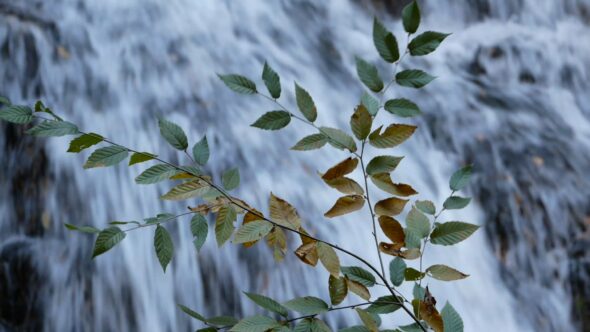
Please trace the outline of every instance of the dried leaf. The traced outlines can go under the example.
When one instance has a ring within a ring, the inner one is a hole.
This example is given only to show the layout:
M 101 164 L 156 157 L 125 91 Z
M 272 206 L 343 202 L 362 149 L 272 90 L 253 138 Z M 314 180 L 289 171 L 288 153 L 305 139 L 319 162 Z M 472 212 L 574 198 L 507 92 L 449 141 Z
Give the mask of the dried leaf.
M 384 233 L 391 241 L 395 243 L 399 243 L 403 244 L 405 241 L 405 234 L 403 228 L 399 222 L 395 219 L 391 217 L 385 216 L 380 216 L 378 220 L 381 228 Z
M 270 215 L 272 220 L 276 223 L 291 229 L 296 230 L 300 227 L 301 221 L 296 209 L 287 202 L 271 193 L 270 198 Z
M 356 158 L 349 157 L 336 165 L 327 170 L 325 174 L 322 177 L 323 180 L 331 180 L 339 178 L 352 172 L 356 169 L 359 160 Z
M 359 195 L 350 195 L 344 196 L 339 198 L 331 209 L 324 214 L 325 217 L 333 218 L 334 217 L 339 216 L 350 213 L 356 211 L 360 209 L 364 206 L 365 201 L 363 196 Z
M 302 244 L 299 248 L 296 249 L 295 254 L 300 260 L 306 264 L 316 267 L 318 260 L 317 242 L 314 241 L 306 244 Z
M 375 214 L 381 215 L 394 216 L 400 214 L 403 210 L 408 200 L 401 199 L 394 197 L 389 198 L 380 201 L 375 204 Z
M 410 185 L 399 183 L 393 183 L 389 174 L 387 173 L 379 173 L 371 176 L 371 180 L 376 186 L 384 191 L 393 195 L 405 197 L 417 194 L 419 193 L 413 189 Z

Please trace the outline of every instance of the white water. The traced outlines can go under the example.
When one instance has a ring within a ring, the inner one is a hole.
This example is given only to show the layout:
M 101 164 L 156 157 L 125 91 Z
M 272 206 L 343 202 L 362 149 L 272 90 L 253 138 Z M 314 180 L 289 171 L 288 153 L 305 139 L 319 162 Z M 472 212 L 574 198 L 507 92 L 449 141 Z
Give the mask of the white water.
M 42 87 L 41 99 L 86 130 L 101 133 L 115 141 L 186 163 L 182 155 L 176 155 L 157 134 L 155 116 L 162 115 L 183 125 L 193 143 L 206 133 L 212 146 L 212 169 L 225 169 L 239 164 L 243 183 L 238 195 L 264 209 L 270 191 L 296 205 L 308 226 L 317 233 L 377 261 L 370 238 L 370 223 L 365 212 L 329 221 L 321 217 L 338 195 L 322 184 L 315 170 L 324 170 L 347 155 L 324 148 L 318 152 L 297 153 L 287 149 L 311 130 L 296 122 L 278 133 L 264 132 L 248 127 L 259 115 L 276 107 L 261 98 L 237 96 L 223 87 L 214 74 L 236 72 L 258 79 L 265 59 L 280 73 L 285 104 L 294 109 L 292 86 L 295 79 L 315 97 L 321 125 L 345 127 L 362 90 L 354 72 L 354 54 L 379 62 L 370 38 L 372 9 L 342 0 L 320 2 L 284 1 L 104 0 L 99 2 L 54 1 L 33 6 L 34 1 L 9 5 L 56 24 L 58 33 L 52 35 L 47 27 L 7 14 L 0 23 L 0 40 L 11 40 L 10 60 L 2 58 L 1 76 L 12 78 L 1 85 L 14 102 L 33 101 L 35 83 Z M 193 249 L 186 219 L 169 228 L 175 235 L 176 252 L 172 266 L 164 275 L 153 252 L 151 230 L 132 232 L 120 247 L 90 263 L 91 237 L 64 232 L 62 222 L 103 227 L 111 220 L 135 220 L 162 212 L 183 211 L 186 205 L 163 203 L 157 199 L 166 187 L 137 187 L 132 180 L 142 167 L 83 171 L 83 157 L 64 153 L 67 139 L 53 139 L 47 142 L 52 182 L 43 208 L 52 218 L 44 237 L 28 240 L 43 278 L 42 296 L 43 324 L 47 331 L 182 331 L 199 327 L 174 306 L 181 302 L 207 315 L 251 314 L 257 310 L 240 294 L 241 290 L 263 293 L 283 301 L 302 294 L 327 298 L 327 275 L 300 264 L 291 254 L 284 263 L 277 266 L 264 246 L 248 251 L 229 245 L 217 250 L 213 236 L 209 238 L 204 250 L 197 256 Z M 563 43 L 588 57 L 589 46 L 570 43 L 565 36 L 589 32 L 571 13 L 575 11 L 575 1 L 505 1 L 490 3 L 492 19 L 477 23 L 477 9 L 452 2 L 429 1 L 423 9 L 427 16 L 422 28 L 455 32 L 434 55 L 410 63 L 440 77 L 419 94 L 404 88 L 393 88 L 389 96 L 419 96 L 425 113 L 458 112 L 475 105 L 466 102 L 481 91 L 465 77 L 466 66 L 480 46 L 491 46 L 511 38 L 530 44 L 531 49 L 546 51 L 553 42 Z M 472 275 L 467 280 L 455 283 L 429 282 L 441 305 L 448 299 L 463 316 L 467 331 L 531 331 L 537 313 L 519 306 L 501 278 L 497 260 L 483 231 L 454 248 L 428 248 L 426 263 L 446 263 Z M 425 128 L 394 154 L 409 155 L 396 172 L 396 180 L 410 183 L 427 199 L 440 203 L 448 194 L 447 179 L 465 157 L 438 149 L 425 120 L 416 121 Z M 570 321 L 569 292 L 557 287 L 544 292 L 551 324 L 547 331 L 574 331 Z M 10 206 L 0 203 L 2 215 L 2 244 L 26 238 Z M 40 60 L 34 83 L 26 75 L 24 35 L 31 34 Z M 481 207 L 475 204 L 460 213 L 445 213 L 444 219 L 486 223 Z M 500 124 L 493 113 L 478 112 L 483 133 Z M 351 313 L 327 318 L 334 326 L 357 321 Z M 588 134 L 587 122 L 570 115 L 581 137 Z M 513 64 L 517 69 L 526 65 L 543 72 L 549 64 L 533 61 Z M 382 13 L 378 15 L 401 37 L 401 25 Z M 386 325 L 409 321 L 399 312 Z M 462 141 L 476 139 L 462 136 L 449 141 L 452 149 Z M 64 46 L 70 57 L 60 57 L 55 47 Z M 555 100 L 568 99 L 557 90 Z M 357 263 L 341 257 L 348 265 Z M 547 57 L 559 61 L 559 54 Z M 387 113 L 381 119 L 394 120 Z

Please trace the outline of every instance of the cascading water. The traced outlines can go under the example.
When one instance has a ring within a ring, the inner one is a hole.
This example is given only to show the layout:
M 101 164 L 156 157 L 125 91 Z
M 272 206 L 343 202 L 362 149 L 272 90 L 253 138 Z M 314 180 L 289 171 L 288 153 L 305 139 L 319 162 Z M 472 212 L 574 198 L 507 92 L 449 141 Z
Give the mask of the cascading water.
M 238 194 L 257 207 L 265 207 L 270 190 L 296 205 L 309 228 L 350 249 L 360 251 L 376 262 L 368 223 L 363 213 L 328 222 L 321 215 L 338 196 L 323 185 L 314 171 L 326 169 L 346 155 L 328 149 L 309 153 L 284 152 L 298 139 L 311 131 L 297 122 L 278 133 L 260 132 L 247 125 L 273 106 L 264 100 L 235 96 L 224 88 L 214 74 L 236 72 L 258 78 L 265 59 L 281 74 L 287 105 L 293 107 L 292 83 L 295 79 L 311 93 L 317 103 L 320 124 L 344 127 L 363 89 L 354 72 L 354 54 L 378 62 L 370 37 L 372 15 L 375 11 L 403 41 L 397 15 L 403 3 L 328 1 L 194 1 L 188 0 L 18 1 L 0 0 L 0 92 L 19 104 L 40 99 L 84 128 L 141 150 L 153 151 L 170 160 L 186 163 L 158 137 L 155 117 L 162 115 L 182 125 L 194 142 L 206 133 L 213 150 L 211 169 L 225 169 L 239 164 L 243 183 Z M 476 163 L 477 174 L 470 190 L 477 203 L 461 213 L 445 214 L 447 220 L 458 219 L 483 224 L 485 230 L 456 247 L 428 251 L 426 263 L 443 262 L 472 275 L 464 281 L 453 283 L 429 282 L 440 304 L 449 299 L 463 315 L 467 331 L 572 331 L 587 327 L 589 287 L 588 228 L 588 138 L 590 45 L 582 40 L 589 32 L 590 1 L 474 0 L 463 2 L 426 0 L 424 28 L 455 32 L 434 55 L 403 64 L 422 68 L 439 77 L 422 92 L 397 87 L 390 94 L 418 99 L 425 115 L 417 120 L 422 130 L 396 154 L 407 155 L 397 171 L 397 178 L 410 183 L 427 198 L 439 203 L 448 195 L 447 179 L 453 170 L 466 161 Z M 113 220 L 132 220 L 187 208 L 157 200 L 166 187 L 137 187 L 132 180 L 142 167 L 83 171 L 83 157 L 65 154 L 66 139 L 38 140 L 25 136 L 18 127 L 4 125 L 0 141 L 0 328 L 7 330 L 88 331 L 183 331 L 198 326 L 175 308 L 176 303 L 187 304 L 207 315 L 250 314 L 258 310 L 242 297 L 240 290 L 259 292 L 283 300 L 306 294 L 327 297 L 327 274 L 301 265 L 291 254 L 278 266 L 263 245 L 247 251 L 229 244 L 219 250 L 211 237 L 199 255 L 194 252 L 185 219 L 169 227 L 175 237 L 176 253 L 171 267 L 164 275 L 153 252 L 151 230 L 132 232 L 119 248 L 90 262 L 91 237 L 64 231 L 63 222 L 100 227 Z M 341 313 L 327 318 L 334 327 L 356 320 L 352 315 Z M 400 312 L 391 317 L 397 322 L 408 321 Z

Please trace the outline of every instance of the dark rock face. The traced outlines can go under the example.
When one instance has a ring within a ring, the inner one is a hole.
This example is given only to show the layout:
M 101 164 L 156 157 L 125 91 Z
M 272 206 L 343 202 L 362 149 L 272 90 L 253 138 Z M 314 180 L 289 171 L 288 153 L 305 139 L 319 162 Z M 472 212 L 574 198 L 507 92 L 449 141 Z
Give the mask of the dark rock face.
M 29 242 L 27 240 L 23 240 L 1 245 L 0 254 L 0 327 L 10 331 L 38 331 L 42 330 L 43 314 L 40 303 L 42 300 L 40 290 L 43 284 L 43 279 L 36 269 Z

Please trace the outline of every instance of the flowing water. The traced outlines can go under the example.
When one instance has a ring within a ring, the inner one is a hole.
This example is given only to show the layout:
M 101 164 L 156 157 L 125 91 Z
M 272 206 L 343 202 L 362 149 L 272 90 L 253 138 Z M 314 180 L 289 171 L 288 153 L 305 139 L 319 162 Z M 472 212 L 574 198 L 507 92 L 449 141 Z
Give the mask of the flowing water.
M 16 103 L 31 103 L 39 98 L 85 130 L 101 133 L 113 140 L 182 163 L 188 162 L 159 138 L 155 118 L 162 115 L 182 125 L 194 142 L 206 133 L 213 149 L 210 171 L 240 166 L 242 182 L 238 195 L 258 207 L 265 208 L 270 190 L 296 205 L 310 230 L 376 261 L 365 211 L 327 222 L 321 215 L 338 196 L 322 184 L 317 174 L 346 156 L 329 148 L 307 153 L 288 152 L 288 147 L 312 130 L 297 122 L 276 134 L 248 127 L 261 114 L 276 107 L 261 98 L 237 96 L 222 86 L 215 73 L 237 72 L 257 79 L 265 59 L 281 74 L 286 106 L 294 108 L 292 84 L 295 79 L 315 97 L 321 125 L 344 127 L 363 90 L 354 71 L 354 54 L 378 63 L 370 36 L 372 16 L 376 13 L 404 42 L 398 15 L 403 3 L 372 1 L 259 1 L 125 0 L 82 1 L 0 0 L 0 92 Z M 410 183 L 427 199 L 440 203 L 449 194 L 447 180 L 452 171 L 468 161 L 476 164 L 476 176 L 468 190 L 475 202 L 465 211 L 444 214 L 444 218 L 482 224 L 482 231 L 456 247 L 429 249 L 425 263 L 445 263 L 472 275 L 463 282 L 447 283 L 432 281 L 428 284 L 441 304 L 448 300 L 462 313 L 467 331 L 588 331 L 590 287 L 589 229 L 589 150 L 590 0 L 471 0 L 467 1 L 431 0 L 423 3 L 424 28 L 454 33 L 434 55 L 405 62 L 402 67 L 420 67 L 439 77 L 423 91 L 395 88 L 389 94 L 417 99 L 425 114 L 415 121 L 421 128 L 414 139 L 393 153 L 408 155 L 397 170 L 396 180 Z M 303 294 L 327 298 L 327 273 L 302 265 L 290 254 L 282 264 L 275 264 L 269 251 L 261 245 L 247 251 L 231 245 L 218 249 L 212 236 L 198 256 L 193 249 L 186 219 L 169 226 L 177 247 L 172 265 L 164 275 L 152 250 L 153 231 L 146 229 L 131 233 L 119 247 L 91 262 L 92 238 L 87 235 L 68 233 L 62 223 L 103 227 L 111 220 L 137 220 L 163 212 L 183 211 L 187 205 L 164 203 L 157 199 L 166 186 L 137 187 L 132 179 L 143 167 L 82 170 L 83 156 L 66 153 L 67 138 L 39 140 L 24 136 L 18 127 L 2 125 L 0 140 L 0 328 L 5 330 L 88 331 L 183 331 L 199 327 L 174 306 L 181 302 L 207 315 L 252 314 L 258 310 L 240 294 L 242 290 L 263 293 L 283 301 Z M 330 325 L 339 326 L 357 321 L 349 312 L 327 317 Z M 386 326 L 409 321 L 401 312 L 383 322 Z M 393 121 L 392 116 L 382 114 L 383 121 Z M 342 256 L 344 264 L 357 263 Z

